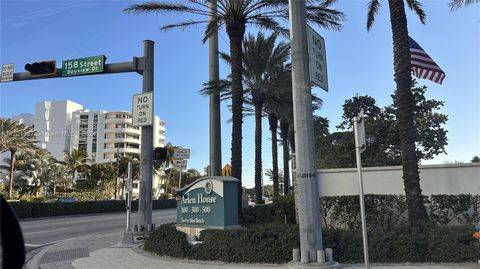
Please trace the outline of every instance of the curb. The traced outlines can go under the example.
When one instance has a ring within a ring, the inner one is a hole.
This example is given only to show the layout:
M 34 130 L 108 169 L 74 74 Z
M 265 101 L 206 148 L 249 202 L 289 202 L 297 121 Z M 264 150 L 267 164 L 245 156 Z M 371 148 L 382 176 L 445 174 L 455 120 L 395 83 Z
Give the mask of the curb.
M 176 262 L 190 264 L 195 264 L 201 266 L 206 266 L 210 265 L 219 266 L 225 265 L 232 266 L 237 266 L 240 268 L 256 266 L 258 267 L 273 268 L 283 267 L 287 268 L 285 264 L 273 264 L 263 263 L 259 264 L 253 263 L 230 263 L 218 261 L 208 260 L 193 260 L 178 258 L 167 256 L 160 256 L 143 250 L 143 243 L 135 245 L 131 247 L 132 251 L 133 251 L 139 255 L 149 258 L 159 260 Z
M 52 243 L 44 249 L 42 250 L 31 258 L 24 267 L 24 268 L 29 269 L 37 269 L 39 268 L 39 264 L 38 263 L 45 253 L 49 251 L 48 250 L 60 242 L 54 242 Z

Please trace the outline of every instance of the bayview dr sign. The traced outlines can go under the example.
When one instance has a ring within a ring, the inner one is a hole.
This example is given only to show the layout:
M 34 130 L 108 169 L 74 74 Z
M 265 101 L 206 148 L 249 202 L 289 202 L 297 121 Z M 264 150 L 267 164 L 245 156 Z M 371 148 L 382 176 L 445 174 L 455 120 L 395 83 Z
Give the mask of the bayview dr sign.
M 64 60 L 62 63 L 62 76 L 75 76 L 96 73 L 100 73 L 104 71 L 105 55 L 96 56 L 83 58 Z
M 139 94 L 133 96 L 132 105 L 132 124 L 134 127 L 143 126 L 149 126 L 153 125 L 153 95 L 152 91 L 147 93 Z

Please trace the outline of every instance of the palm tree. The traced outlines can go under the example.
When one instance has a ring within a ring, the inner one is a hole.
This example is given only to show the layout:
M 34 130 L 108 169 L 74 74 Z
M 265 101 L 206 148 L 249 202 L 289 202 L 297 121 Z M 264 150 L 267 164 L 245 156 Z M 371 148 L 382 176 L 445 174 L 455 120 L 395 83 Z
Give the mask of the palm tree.
M 64 158 L 64 162 L 68 169 L 71 175 L 71 179 L 72 183 L 75 183 L 76 179 L 77 172 L 84 171 L 88 166 L 88 162 L 89 160 L 86 152 L 85 151 L 74 148 L 70 153 L 66 152 L 65 151 Z
M 240 180 L 238 207 L 241 208 L 242 186 L 242 129 L 243 93 L 242 43 L 247 24 L 285 34 L 289 33 L 278 21 L 288 17 L 288 1 L 284 0 L 187 0 L 183 3 L 159 2 L 149 2 L 141 4 L 134 4 L 124 10 L 128 13 L 158 13 L 162 14 L 177 13 L 184 13 L 202 16 L 205 17 L 197 20 L 188 20 L 183 22 L 162 26 L 163 31 L 175 28 L 182 28 L 194 26 L 201 24 L 207 24 L 203 40 L 205 42 L 214 33 L 224 26 L 230 41 L 230 56 L 232 60 L 231 70 L 232 114 L 232 129 L 231 154 L 232 176 Z M 341 28 L 344 17 L 343 13 L 328 8 L 334 1 L 310 0 L 307 5 L 307 19 L 321 27 L 337 30 Z M 217 3 L 217 12 L 213 11 L 209 4 L 213 1 Z M 207 20 L 211 14 L 215 19 Z
M 394 76 L 396 84 L 395 98 L 398 104 L 398 108 L 396 114 L 398 120 L 398 124 L 402 156 L 403 175 L 408 211 L 409 222 L 411 226 L 418 226 L 427 218 L 427 214 L 423 202 L 418 166 L 418 158 L 416 154 L 415 140 L 415 131 L 413 121 L 413 110 L 415 105 L 411 89 L 411 83 L 412 79 L 411 75 L 410 52 L 408 42 L 408 32 L 404 1 L 400 0 L 388 0 L 390 15 L 391 26 L 393 37 L 394 65 Z M 371 29 L 380 5 L 380 0 L 370 0 L 368 7 L 367 30 Z M 409 8 L 415 11 L 422 23 L 425 23 L 426 16 L 421 4 L 416 0 L 406 0 Z
M 52 158 L 48 161 L 50 162 L 49 169 L 47 175 L 48 179 L 45 182 L 46 187 L 47 185 L 49 192 L 46 194 L 50 195 L 55 196 L 56 192 L 57 186 L 66 186 L 70 184 L 69 173 L 68 167 L 60 162 L 59 162 Z M 50 190 L 51 188 L 52 192 L 50 194 Z
M 449 4 L 451 11 L 457 10 L 459 8 L 463 6 L 466 6 L 471 4 L 480 2 L 480 0 L 451 0 Z
M 279 98 L 284 87 L 291 87 L 291 73 L 289 69 L 285 67 L 288 59 L 290 46 L 284 42 L 280 42 L 276 44 L 278 34 L 273 34 L 267 37 L 260 31 L 256 37 L 250 34 L 243 40 L 243 82 L 247 95 L 244 101 L 249 105 L 244 108 L 245 114 L 252 114 L 250 107 L 252 105 L 255 118 L 255 187 L 256 203 L 263 203 L 262 196 L 262 186 L 261 182 L 262 174 L 262 118 L 265 114 L 269 115 L 269 122 L 272 135 L 272 144 L 274 175 L 274 193 L 278 196 L 278 172 L 276 130 L 277 120 L 274 115 L 276 114 L 275 109 L 281 109 L 284 104 Z M 232 84 L 228 81 L 216 88 L 207 85 L 207 89 L 204 94 L 209 93 L 209 89 L 219 89 L 223 92 L 223 99 L 231 97 L 230 93 L 227 88 Z M 221 56 L 228 64 L 232 64 L 230 56 L 221 52 Z M 266 111 L 268 107 L 271 111 Z
M 9 119 L 0 119 L 0 153 L 8 151 L 10 152 L 9 184 L 8 199 L 12 199 L 13 193 L 13 176 L 15 161 L 15 154 L 18 152 L 33 152 L 38 148 L 35 146 L 36 140 L 36 136 L 33 127 L 25 125 L 13 120 Z
M 262 187 L 261 183 L 262 173 L 262 118 L 264 111 L 264 104 L 266 100 L 275 98 L 276 92 L 280 87 L 276 84 L 281 82 L 279 77 L 284 75 L 284 63 L 288 60 L 290 47 L 286 42 L 275 43 L 278 35 L 274 34 L 270 36 L 266 37 L 260 31 L 257 36 L 250 35 L 243 41 L 243 65 L 244 71 L 243 80 L 246 90 L 250 93 L 251 97 L 248 101 L 252 103 L 254 107 L 255 123 L 255 187 L 256 203 L 262 203 Z M 276 187 L 276 193 L 278 196 L 278 174 L 274 184 Z

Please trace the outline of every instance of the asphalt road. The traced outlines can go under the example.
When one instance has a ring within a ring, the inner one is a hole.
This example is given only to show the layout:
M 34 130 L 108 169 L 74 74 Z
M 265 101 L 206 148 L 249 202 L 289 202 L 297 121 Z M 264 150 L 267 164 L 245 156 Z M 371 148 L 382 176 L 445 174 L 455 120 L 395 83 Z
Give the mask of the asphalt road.
M 57 218 L 38 220 L 21 221 L 20 223 L 23 233 L 27 252 L 32 249 L 48 244 L 62 240 L 74 238 L 82 236 L 107 233 L 121 231 L 126 228 L 126 212 L 121 213 L 110 213 L 99 215 L 62 218 Z M 165 209 L 161 210 L 154 210 L 152 215 L 153 223 L 157 224 L 167 223 L 175 221 L 176 209 Z M 131 225 L 133 230 L 133 225 L 137 223 L 137 214 L 133 213 L 131 217 Z

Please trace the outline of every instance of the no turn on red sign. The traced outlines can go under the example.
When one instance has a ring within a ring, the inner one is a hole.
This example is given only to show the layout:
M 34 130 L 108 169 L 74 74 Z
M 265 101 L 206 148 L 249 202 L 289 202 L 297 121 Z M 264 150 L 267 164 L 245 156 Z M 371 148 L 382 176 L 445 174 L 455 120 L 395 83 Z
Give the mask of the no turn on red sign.
M 132 124 L 134 127 L 145 126 L 149 126 L 153 125 L 153 92 L 148 93 L 140 94 L 133 96 L 132 105 Z

